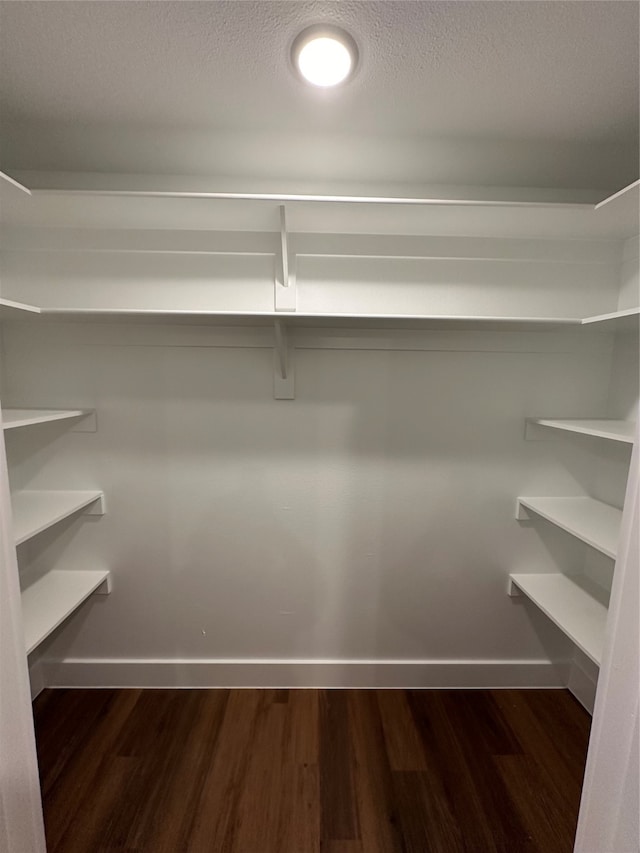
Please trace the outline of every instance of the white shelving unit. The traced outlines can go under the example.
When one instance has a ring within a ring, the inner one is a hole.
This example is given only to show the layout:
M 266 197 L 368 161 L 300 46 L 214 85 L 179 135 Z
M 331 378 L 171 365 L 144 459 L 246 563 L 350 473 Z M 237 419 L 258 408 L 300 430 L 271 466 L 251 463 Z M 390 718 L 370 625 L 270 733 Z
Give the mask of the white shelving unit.
M 12 493 L 12 503 L 15 544 L 19 545 L 80 510 L 86 509 L 87 514 L 98 515 L 104 514 L 104 494 L 100 491 L 36 491 L 26 490 Z
M 608 419 L 560 419 L 532 418 L 527 420 L 526 431 L 526 438 L 532 438 L 532 426 L 534 429 L 536 437 L 538 437 L 537 427 L 544 427 L 552 430 L 563 431 L 626 443 L 633 444 L 634 438 L 635 425 L 632 421 Z
M 517 497 L 516 519 L 521 520 L 529 520 L 532 514 L 538 515 L 574 536 L 612 559 L 616 558 L 618 539 L 622 514 L 620 510 L 588 497 Z
M 72 419 L 83 418 L 91 415 L 93 410 L 84 409 L 66 410 L 36 409 L 3 409 L 2 413 L 3 417 L 3 429 L 8 430 L 51 422 Z
M 26 651 L 29 655 L 93 593 L 106 594 L 110 593 L 110 573 L 106 570 L 86 570 L 70 571 L 52 570 L 21 592 Z
M 569 576 L 558 573 L 538 573 L 534 574 L 510 574 L 509 579 L 509 596 L 514 597 L 525 595 L 555 624 L 571 639 L 573 643 L 595 663 L 600 666 L 607 616 L 606 592 L 584 576 Z

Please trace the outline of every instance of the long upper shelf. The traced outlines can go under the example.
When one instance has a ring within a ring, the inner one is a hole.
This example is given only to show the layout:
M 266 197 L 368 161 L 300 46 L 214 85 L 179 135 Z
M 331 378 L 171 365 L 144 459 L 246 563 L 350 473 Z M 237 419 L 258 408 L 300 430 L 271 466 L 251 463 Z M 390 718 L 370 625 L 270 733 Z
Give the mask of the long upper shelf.
M 44 491 L 26 490 L 14 492 L 11 497 L 13 516 L 13 523 L 15 544 L 19 545 L 68 517 L 83 509 L 90 508 L 89 512 L 93 514 L 103 514 L 103 493 L 99 491 Z
M 104 308 L 79 309 L 43 308 L 0 298 L 0 319 L 11 320 L 41 319 L 62 321 L 160 323 L 204 324 L 238 326 L 271 326 L 277 320 L 293 328 L 337 328 L 456 329 L 535 330 L 589 327 L 598 328 L 598 317 L 578 318 L 515 316 L 367 314 L 285 312 L 267 311 L 262 312 L 162 309 Z M 631 317 L 637 329 L 640 309 L 631 309 L 603 316 L 610 328 L 616 316 L 628 327 Z
M 290 232 L 298 233 L 397 234 L 541 238 L 558 239 L 623 239 L 639 234 L 637 182 L 596 204 L 488 198 L 422 198 L 402 196 L 338 195 L 308 195 L 279 193 L 205 192 L 94 188 L 84 189 L 32 188 L 30 196 L 7 184 L 11 203 L 5 206 L 3 222 L 13 225 L 44 226 L 93 228 L 192 229 L 278 232 L 280 206 L 286 204 Z
M 586 496 L 576 497 L 518 497 L 516 515 L 519 520 L 531 519 L 531 513 L 538 515 L 579 539 L 612 559 L 616 558 L 618 540 L 622 514 L 620 510 Z

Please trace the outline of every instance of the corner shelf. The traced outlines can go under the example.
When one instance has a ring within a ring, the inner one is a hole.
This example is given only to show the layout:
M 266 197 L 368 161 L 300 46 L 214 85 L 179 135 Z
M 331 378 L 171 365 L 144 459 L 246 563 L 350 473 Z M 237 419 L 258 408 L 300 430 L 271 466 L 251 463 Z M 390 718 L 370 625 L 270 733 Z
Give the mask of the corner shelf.
M 22 591 L 21 595 L 26 651 L 28 655 L 72 614 L 92 593 L 106 594 L 110 592 L 110 573 L 106 570 L 91 570 L 71 571 L 53 570 Z
M 597 665 L 601 663 L 607 617 L 606 592 L 596 584 L 583 576 L 569 576 L 558 573 L 548 574 L 510 574 L 509 579 L 509 587 L 508 594 L 513 597 L 523 595 L 530 599 L 550 620 L 566 634 L 573 643 Z
M 25 409 L 9 409 L 2 409 L 3 423 L 4 430 L 8 430 L 55 421 L 85 417 L 91 414 L 93 410 L 82 409 L 72 410 Z
M 549 521 L 612 559 L 616 559 L 619 533 L 622 514 L 621 510 L 585 496 L 577 497 L 517 497 L 516 519 L 529 520 L 531 512 Z
M 100 515 L 104 514 L 104 494 L 100 491 L 36 491 L 26 490 L 12 493 L 13 524 L 15 544 L 19 545 L 80 510 L 87 508 L 87 514 Z
M 526 438 L 533 438 L 532 426 L 537 437 L 537 427 L 543 427 L 555 430 L 564 431 L 632 444 L 634 443 L 635 423 L 632 421 L 608 419 L 561 419 L 529 418 L 526 424 Z
M 29 304 L 6 299 L 0 297 L 0 319 L 27 319 L 31 316 L 36 316 L 42 313 L 41 308 Z
M 640 327 L 640 308 L 634 307 L 604 314 L 583 318 L 582 323 L 583 326 L 591 326 L 598 330 L 629 331 L 637 331 Z

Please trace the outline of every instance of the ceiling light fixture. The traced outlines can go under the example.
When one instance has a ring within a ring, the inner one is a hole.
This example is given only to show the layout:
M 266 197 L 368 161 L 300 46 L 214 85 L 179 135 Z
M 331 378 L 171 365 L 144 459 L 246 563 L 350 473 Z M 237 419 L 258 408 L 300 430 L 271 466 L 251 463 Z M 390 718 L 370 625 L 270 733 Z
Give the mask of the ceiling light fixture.
M 319 87 L 326 88 L 335 86 L 346 81 L 354 72 L 358 58 L 358 51 L 354 39 L 342 29 L 328 25 L 317 25 L 303 30 L 295 39 L 292 46 L 292 60 L 295 68 L 305 81 Z

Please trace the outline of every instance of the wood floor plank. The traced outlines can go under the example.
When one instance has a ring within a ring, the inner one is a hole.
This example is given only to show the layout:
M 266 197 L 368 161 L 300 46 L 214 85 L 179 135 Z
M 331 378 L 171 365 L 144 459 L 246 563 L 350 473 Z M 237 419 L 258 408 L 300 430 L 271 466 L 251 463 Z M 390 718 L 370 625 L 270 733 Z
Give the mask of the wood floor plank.
M 195 697 L 188 691 L 169 690 L 165 691 L 148 690 L 143 692 L 132 713 L 130 721 L 116 745 L 118 755 L 136 759 L 135 768 L 121 787 L 117 808 L 119 817 L 116 825 L 109 827 L 103 838 L 103 843 L 123 847 L 138 848 L 141 842 L 154 829 L 154 821 L 161 818 L 160 808 L 166 798 L 166 790 L 170 786 L 176 762 L 192 724 L 192 702 Z M 171 732 L 171 740 L 166 737 L 166 732 Z M 158 743 L 162 743 L 162 748 L 158 749 Z
M 233 853 L 239 801 L 250 758 L 260 714 L 266 705 L 260 690 L 231 690 L 227 704 L 215 751 L 199 798 L 191 834 L 190 843 L 194 850 L 214 850 L 220 853 Z
M 103 690 L 92 691 L 90 695 L 79 697 L 78 691 L 70 690 L 48 691 L 51 698 L 48 704 L 38 703 L 35 717 L 35 725 L 43 732 L 37 743 L 39 760 L 41 768 L 46 768 L 46 773 L 41 773 L 41 782 L 43 793 L 47 794 L 66 767 L 67 762 L 72 761 L 77 754 L 79 746 L 87 741 L 101 716 L 108 712 L 109 706 L 116 696 L 115 691 Z M 39 720 L 43 713 L 47 714 L 48 725 L 39 726 Z M 47 701 L 47 694 L 43 698 Z
M 278 836 L 281 844 L 281 850 L 302 851 L 306 853 L 320 853 L 320 781 L 319 758 L 319 714 L 318 691 L 308 690 L 290 691 L 284 730 L 283 745 L 282 783 Z
M 113 840 L 121 834 L 120 809 L 122 801 L 122 791 L 139 768 L 139 759 L 114 755 L 109 755 L 101 762 L 99 775 L 100 783 L 91 795 L 83 797 L 71 823 L 58 843 L 53 846 L 48 844 L 49 853 L 87 853 L 87 851 L 101 851 L 106 848 L 125 849 L 135 849 Z
M 368 691 L 267 689 L 261 690 L 47 690 L 35 701 L 34 708 L 48 853 L 323 853 L 569 853 L 573 842 L 589 732 L 589 717 L 566 691 Z
M 393 773 L 394 790 L 399 822 L 407 853 L 464 853 L 465 847 L 460 826 L 453 813 L 448 799 L 442 786 L 432 773 L 424 771 L 402 771 Z
M 528 832 L 535 850 L 541 853 L 572 853 L 577 821 L 568 820 L 564 803 L 555 796 L 544 783 L 543 778 L 536 763 L 531 757 L 524 755 L 500 755 L 495 757 L 495 762 L 509 792 L 510 801 L 514 802 Z
M 354 840 L 360 837 L 354 787 L 353 770 L 353 749 L 346 695 L 344 691 L 332 690 L 321 690 L 319 695 L 320 705 L 320 787 L 321 813 L 321 837 L 323 844 L 336 840 Z
M 377 701 L 383 727 L 389 763 L 392 771 L 423 771 L 427 770 L 423 746 L 408 704 L 406 693 L 400 690 L 382 690 L 377 692 Z
M 458 704 L 466 698 L 455 691 L 410 691 L 410 700 L 427 750 L 429 767 L 442 781 L 453 815 L 463 829 L 464 848 L 471 852 L 480 850 L 493 853 L 510 853 L 514 850 L 526 850 L 526 832 L 515 809 L 510 802 L 503 782 L 492 763 L 491 758 L 472 740 L 467 740 L 467 735 L 458 718 L 464 713 Z
M 123 727 L 127 724 L 140 696 L 140 690 L 107 691 L 107 704 L 104 712 L 85 733 L 84 738 L 76 743 L 63 771 L 43 797 L 43 804 L 48 851 L 64 850 L 67 845 L 64 839 L 72 833 L 78 811 L 86 806 L 87 812 L 91 813 L 91 804 L 96 791 L 101 788 L 103 778 L 102 769 L 105 758 L 113 754 L 115 744 Z M 82 716 L 85 701 L 91 706 L 96 698 L 92 694 L 103 691 L 71 691 L 77 693 L 73 720 Z M 45 758 L 40 757 L 40 774 L 45 778 L 50 774 Z M 36 729 L 36 742 L 40 744 L 43 725 Z M 62 715 L 68 712 L 66 708 L 56 707 L 56 715 Z M 54 716 L 54 723 L 59 723 L 58 719 Z M 62 742 L 59 748 L 65 748 Z
M 283 757 L 284 727 L 286 716 L 286 708 L 282 703 L 270 701 L 265 704 L 257 719 L 250 755 L 247 764 L 238 801 L 232 850 L 236 853 L 248 853 L 259 850 L 263 853 L 279 853 L 281 846 L 279 816 L 284 778 Z
M 392 777 L 376 695 L 373 691 L 349 690 L 346 694 L 349 712 L 353 746 L 353 767 L 355 795 L 362 847 L 371 853 L 404 853 L 404 844 L 398 825 L 398 817 L 396 812 Z
M 524 753 L 534 758 L 543 776 L 546 786 L 553 790 L 568 811 L 578 813 L 583 773 L 588 739 L 585 735 L 585 729 L 577 724 L 568 741 L 584 737 L 584 745 L 579 758 L 572 747 L 567 753 L 566 728 L 552 717 L 539 717 L 535 709 L 536 699 L 528 694 L 536 691 L 496 691 L 495 700 L 521 743 Z M 557 699 L 557 718 L 569 712 L 573 718 L 574 711 L 578 711 L 578 718 L 589 717 L 570 696 L 572 702 L 566 706 L 564 696 Z
M 138 817 L 135 835 L 135 846 L 153 850 L 157 853 L 175 853 L 188 850 L 190 833 L 197 805 L 214 752 L 228 698 L 228 691 L 186 691 L 180 702 L 184 704 L 184 715 L 187 725 L 175 728 L 172 747 L 167 753 L 167 759 L 162 766 L 155 765 L 154 772 L 161 775 L 154 785 L 152 778 L 147 782 L 154 795 L 146 797 L 145 807 Z

